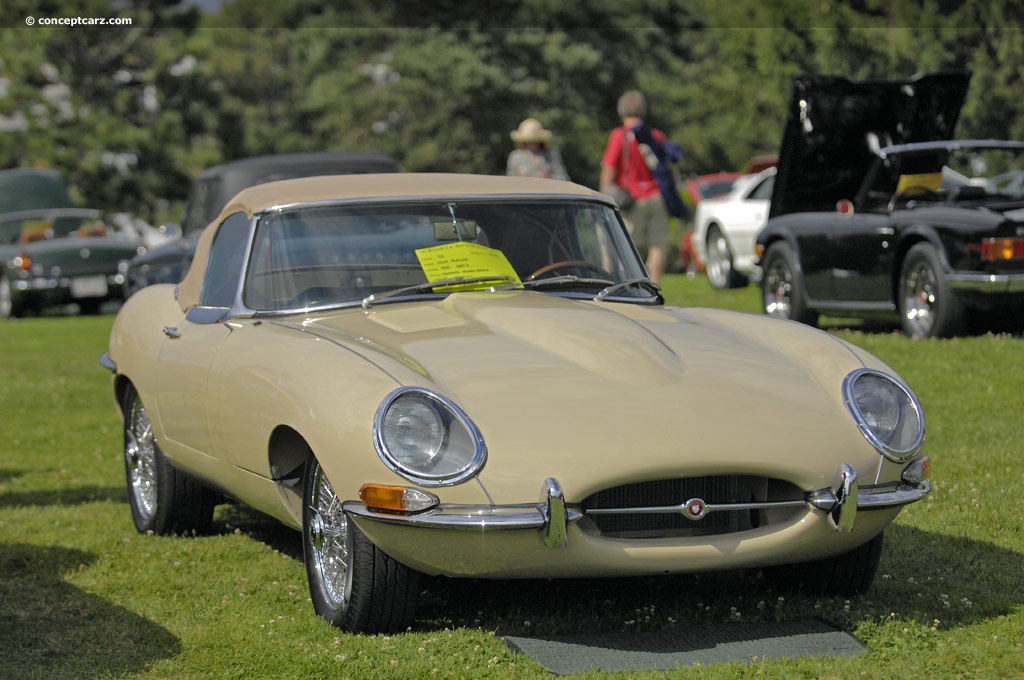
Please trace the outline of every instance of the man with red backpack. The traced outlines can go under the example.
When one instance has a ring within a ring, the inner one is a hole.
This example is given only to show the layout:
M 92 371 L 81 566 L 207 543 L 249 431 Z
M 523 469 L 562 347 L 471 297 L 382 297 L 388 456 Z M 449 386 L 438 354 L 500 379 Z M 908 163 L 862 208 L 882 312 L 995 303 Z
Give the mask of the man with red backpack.
M 646 124 L 647 104 L 645 96 L 640 91 L 630 90 L 619 97 L 617 111 L 623 125 L 611 131 L 602 160 L 600 179 L 601 190 L 617 199 L 638 250 L 647 252 L 647 267 L 653 282 L 659 282 L 666 265 L 665 245 L 670 238 L 669 211 L 682 210 L 682 201 L 675 187 L 670 164 L 682 156 L 681 148 L 669 141 L 664 133 Z

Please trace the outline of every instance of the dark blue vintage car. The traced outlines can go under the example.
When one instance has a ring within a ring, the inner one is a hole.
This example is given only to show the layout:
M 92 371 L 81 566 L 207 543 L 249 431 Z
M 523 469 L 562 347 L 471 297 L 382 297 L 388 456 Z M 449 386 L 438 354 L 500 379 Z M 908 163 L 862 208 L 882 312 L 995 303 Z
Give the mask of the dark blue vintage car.
M 157 283 L 177 283 L 182 280 L 192 260 L 198 235 L 213 220 L 232 197 L 244 188 L 273 181 L 313 176 L 397 172 L 399 168 L 396 162 L 383 154 L 365 151 L 339 151 L 335 152 L 305 152 L 259 156 L 234 161 L 206 169 L 196 179 L 187 198 L 180 229 L 182 235 L 181 239 L 147 251 L 130 261 L 125 277 L 125 293 L 126 297 L 143 287 Z
M 1024 311 L 1024 142 L 996 140 L 955 140 L 952 135 L 970 82 L 967 72 L 924 74 L 903 81 L 852 81 L 838 76 L 801 76 L 796 82 L 783 138 L 768 224 L 757 239 L 764 313 L 814 325 L 822 314 L 840 317 L 897 319 L 911 337 L 945 337 L 990 327 L 993 322 L 1019 324 Z

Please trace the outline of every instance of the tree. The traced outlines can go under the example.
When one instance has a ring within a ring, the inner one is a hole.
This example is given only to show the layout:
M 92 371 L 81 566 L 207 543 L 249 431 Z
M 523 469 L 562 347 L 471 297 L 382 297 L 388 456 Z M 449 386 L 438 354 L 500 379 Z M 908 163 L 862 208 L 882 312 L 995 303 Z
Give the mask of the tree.
M 965 136 L 1024 136 L 1024 105 L 1019 98 L 1024 41 L 1019 28 L 1024 11 L 1011 0 L 920 0 L 902 3 L 868 0 L 817 3 L 697 0 L 516 0 L 499 4 L 386 0 L 325 4 L 319 0 L 230 2 L 215 16 L 182 11 L 169 0 L 125 4 L 122 15 L 133 18 L 129 27 L 5 28 L 0 35 L 0 167 L 46 163 L 63 171 L 83 204 L 133 212 L 152 221 L 177 216 L 192 176 L 208 165 L 255 154 L 322 149 L 374 149 L 392 156 L 407 170 L 501 173 L 512 143 L 507 134 L 525 117 L 536 117 L 553 130 L 572 178 L 594 187 L 607 132 L 616 125 L 615 102 L 624 89 L 639 88 L 649 96 L 652 122 L 684 146 L 686 174 L 742 169 L 753 154 L 777 151 L 793 77 L 804 72 L 838 73 L 854 78 L 896 78 L 927 70 L 965 68 L 975 73 L 958 131 Z M 9 0 L 0 11 L 0 26 L 24 26 L 24 16 L 107 16 L 111 10 L 106 0 L 46 4 L 51 0 Z

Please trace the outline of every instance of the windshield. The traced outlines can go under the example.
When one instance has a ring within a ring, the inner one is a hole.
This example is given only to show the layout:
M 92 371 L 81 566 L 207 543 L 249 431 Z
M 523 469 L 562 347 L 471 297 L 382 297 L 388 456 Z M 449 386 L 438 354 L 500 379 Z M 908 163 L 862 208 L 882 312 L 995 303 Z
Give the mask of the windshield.
M 106 236 L 112 230 L 104 221 L 100 211 L 86 209 L 64 208 L 55 209 L 30 210 L 0 216 L 0 244 L 27 243 L 71 236 Z
M 901 199 L 921 204 L 940 202 L 953 203 L 984 201 L 999 202 L 1024 200 L 1024 150 L 1019 146 L 988 146 L 976 144 L 951 144 L 947 147 L 940 145 L 925 145 L 889 156 L 866 192 L 866 207 L 880 210 L 902 204 Z
M 242 302 L 253 311 L 282 311 L 383 299 L 399 299 L 423 293 L 527 287 L 556 291 L 561 294 L 593 297 L 608 287 L 645 278 L 646 273 L 615 212 L 606 205 L 585 199 L 504 199 L 408 202 L 299 207 L 263 215 L 257 224 Z M 623 285 L 616 288 L 611 297 L 652 299 L 657 291 L 648 286 Z M 440 280 L 447 285 L 425 286 Z
M 959 150 L 948 157 L 943 170 L 944 177 L 943 188 L 953 188 L 959 186 L 982 187 L 987 195 L 1013 199 L 1024 199 L 1024 152 L 1020 149 L 986 148 L 979 148 Z

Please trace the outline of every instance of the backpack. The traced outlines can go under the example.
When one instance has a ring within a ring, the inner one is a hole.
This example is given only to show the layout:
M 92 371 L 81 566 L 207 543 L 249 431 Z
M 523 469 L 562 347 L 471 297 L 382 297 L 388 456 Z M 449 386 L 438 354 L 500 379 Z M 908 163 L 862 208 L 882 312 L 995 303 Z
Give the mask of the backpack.
M 689 212 L 678 190 L 675 170 L 671 165 L 683 158 L 683 151 L 680 145 L 671 141 L 659 142 L 655 137 L 651 129 L 645 122 L 631 129 L 638 144 L 648 146 L 654 153 L 658 161 L 656 167 L 652 168 L 652 174 L 659 187 L 667 210 L 670 215 L 682 219 L 688 217 Z

